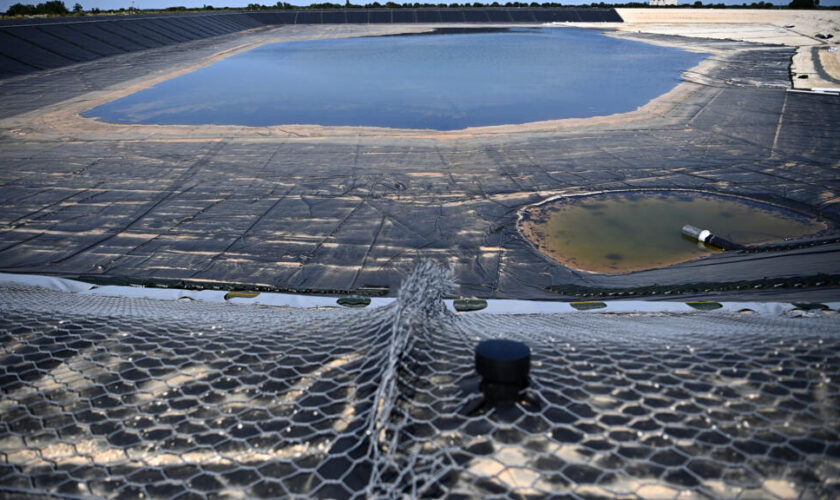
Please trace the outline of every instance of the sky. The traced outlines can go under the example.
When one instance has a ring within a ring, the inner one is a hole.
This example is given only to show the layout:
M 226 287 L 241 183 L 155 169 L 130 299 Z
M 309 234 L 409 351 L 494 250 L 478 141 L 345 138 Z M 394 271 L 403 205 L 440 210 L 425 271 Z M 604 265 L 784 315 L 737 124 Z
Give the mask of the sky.
M 173 6 L 198 7 L 205 5 L 211 5 L 215 7 L 243 7 L 250 3 L 259 3 L 265 5 L 273 5 L 277 0 L 133 0 L 134 7 L 141 9 L 155 9 Z M 111 9 L 128 8 L 132 6 L 132 0 L 63 0 L 68 9 L 78 2 L 87 10 L 92 8 Z M 5 12 L 9 6 L 16 3 L 33 4 L 41 3 L 47 0 L 0 0 L 0 12 Z M 326 2 L 342 4 L 344 0 L 318 0 L 314 2 L 306 0 L 283 0 L 294 5 L 306 5 Z M 704 3 L 723 3 L 729 5 L 739 5 L 761 0 L 700 0 Z M 413 0 L 422 3 L 464 3 L 468 0 Z M 565 5 L 590 4 L 594 0 L 552 0 L 561 2 Z M 351 0 L 353 4 L 362 5 L 376 1 L 384 5 L 388 0 Z M 840 0 L 821 0 L 821 5 L 828 6 L 840 6 Z M 770 2 L 779 5 L 787 5 L 791 0 L 770 0 Z M 623 0 L 603 0 L 607 3 L 618 3 Z M 680 0 L 680 4 L 691 3 L 695 0 Z M 404 3 L 410 0 L 391 0 L 397 3 Z M 502 4 L 510 0 L 495 0 Z M 492 0 L 480 3 L 492 3 Z M 476 0 L 469 0 L 472 4 Z M 536 0 L 539 4 L 543 0 Z

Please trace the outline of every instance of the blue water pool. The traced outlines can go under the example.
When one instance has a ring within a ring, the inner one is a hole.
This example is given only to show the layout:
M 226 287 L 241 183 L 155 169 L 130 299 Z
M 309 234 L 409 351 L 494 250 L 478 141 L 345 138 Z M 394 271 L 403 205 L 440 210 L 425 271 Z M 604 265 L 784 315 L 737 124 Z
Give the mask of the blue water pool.
M 577 117 L 589 117 L 630 111 L 673 88 L 679 81 L 681 72 L 699 63 L 706 55 L 604 36 L 600 31 L 565 28 L 547 28 L 434 34 L 318 40 L 265 45 L 85 112 L 85 116 L 111 122 L 145 124 L 212 124 L 262 126 L 293 124 L 311 124 L 335 126 L 367 126 L 446 130 Z

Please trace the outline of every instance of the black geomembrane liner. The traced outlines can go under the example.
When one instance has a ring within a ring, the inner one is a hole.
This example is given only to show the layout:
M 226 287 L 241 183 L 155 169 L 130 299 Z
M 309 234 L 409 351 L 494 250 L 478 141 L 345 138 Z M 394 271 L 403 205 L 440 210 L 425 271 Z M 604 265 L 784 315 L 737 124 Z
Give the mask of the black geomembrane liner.
M 0 52 L 12 58 L 38 68 L 55 68 L 76 62 L 72 60 L 33 44 L 9 32 L 0 31 Z
M 318 139 L 267 141 L 180 136 L 178 140 L 44 140 L 22 128 L 9 133 L 0 154 L 0 188 L 4 229 L 0 260 L 4 272 L 217 282 L 233 286 L 261 285 L 271 289 L 352 291 L 367 285 L 397 289 L 413 255 L 446 255 L 452 262 L 464 297 L 561 299 L 628 296 L 718 298 L 728 295 L 751 300 L 780 294 L 803 301 L 825 300 L 836 292 L 840 247 L 836 239 L 840 204 L 830 202 L 840 149 L 837 125 L 840 115 L 836 96 L 789 92 L 791 48 L 720 40 L 691 39 L 690 43 L 716 54 L 708 69 L 685 72 L 680 100 L 662 114 L 614 126 L 487 139 L 478 137 L 447 141 L 397 139 L 323 142 Z M 517 232 L 517 209 L 555 194 L 623 189 L 698 189 L 746 196 L 824 218 L 828 232 L 758 252 L 731 252 L 672 267 L 616 276 L 582 275 L 547 261 Z M 191 41 L 187 52 L 177 44 L 92 61 L 4 82 L 0 117 L 10 118 L 181 68 L 252 40 L 250 34 Z M 4 53 L 14 44 L 0 44 L 0 63 L 19 75 L 31 64 Z M 681 47 L 685 38 L 627 33 L 630 38 Z M 317 36 L 319 27 L 296 27 L 294 38 Z M 89 24 L 61 22 L 62 36 Z M 318 235 L 315 239 L 277 238 L 278 228 L 290 235 Z M 156 28 L 177 22 L 156 17 Z M 216 258 L 229 248 L 236 259 Z M 357 177 L 348 178 L 349 165 L 358 169 Z
M 88 50 L 101 56 L 120 54 L 126 52 L 122 49 L 105 43 L 100 39 L 94 38 L 73 27 L 79 25 L 55 25 L 49 27 L 48 32 L 52 35 L 84 49 Z
M 75 61 L 81 61 L 95 59 L 103 55 L 100 53 L 95 53 L 84 48 L 78 42 L 74 42 L 61 37 L 54 31 L 46 32 L 35 27 L 19 27 L 14 30 L 9 32 L 25 40 L 37 40 L 38 45 L 50 51 Z

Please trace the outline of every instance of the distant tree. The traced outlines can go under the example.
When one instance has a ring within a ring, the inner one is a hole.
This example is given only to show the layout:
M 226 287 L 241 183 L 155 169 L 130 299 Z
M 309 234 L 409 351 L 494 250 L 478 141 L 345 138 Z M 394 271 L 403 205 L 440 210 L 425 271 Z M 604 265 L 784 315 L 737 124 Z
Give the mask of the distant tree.
M 37 13 L 35 6 L 31 5 L 26 5 L 19 3 L 10 6 L 4 15 L 11 16 L 18 16 L 33 15 Z
M 814 9 L 819 7 L 819 0 L 792 0 L 788 7 L 792 9 Z
M 70 13 L 62 1 L 58 0 L 53 0 L 33 6 L 33 5 L 14 4 L 7 10 L 6 15 L 12 16 L 41 14 L 54 15 L 64 15 Z
M 77 13 L 82 13 L 85 11 L 84 10 L 83 6 L 79 3 L 75 3 L 73 7 L 73 12 L 79 14 Z
M 57 15 L 62 15 L 70 13 L 63 1 L 59 0 L 51 0 L 53 1 L 48 1 L 42 4 L 38 4 L 36 8 L 39 13 Z

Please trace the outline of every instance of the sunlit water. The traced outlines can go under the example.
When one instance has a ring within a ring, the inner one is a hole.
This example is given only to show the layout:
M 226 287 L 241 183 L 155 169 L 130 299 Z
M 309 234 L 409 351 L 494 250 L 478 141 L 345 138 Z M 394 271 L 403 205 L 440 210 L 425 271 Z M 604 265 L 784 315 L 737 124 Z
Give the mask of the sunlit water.
M 705 55 L 606 36 L 599 31 L 565 28 L 463 33 L 350 38 L 277 43 L 259 47 L 88 111 L 84 115 L 112 122 L 146 124 L 215 124 L 261 126 L 289 124 L 313 124 L 335 126 L 367 126 L 446 130 L 577 117 L 589 117 L 631 111 L 673 88 L 679 81 L 681 72 L 697 64 Z
M 573 268 L 600 273 L 619 273 L 661 267 L 709 255 L 712 250 L 681 236 L 681 227 L 686 224 L 709 230 L 734 242 L 746 245 L 769 242 L 813 233 L 825 228 L 822 223 L 799 214 L 769 205 L 743 199 L 692 192 L 663 191 L 659 192 L 626 192 L 564 199 L 528 210 L 523 229 L 544 253 Z

